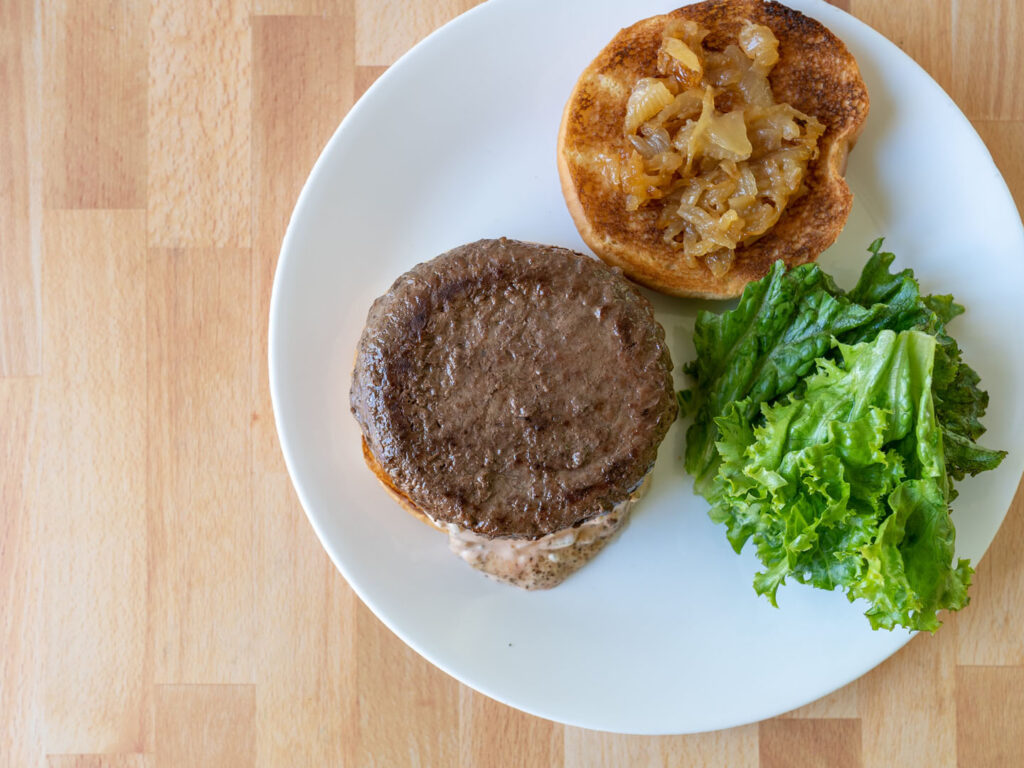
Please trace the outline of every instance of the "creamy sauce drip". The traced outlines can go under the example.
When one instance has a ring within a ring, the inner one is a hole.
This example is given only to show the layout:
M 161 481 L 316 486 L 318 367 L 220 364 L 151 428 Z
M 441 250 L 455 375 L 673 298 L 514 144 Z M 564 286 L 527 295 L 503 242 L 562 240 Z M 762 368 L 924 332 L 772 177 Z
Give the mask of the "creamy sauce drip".
M 646 491 L 647 477 L 629 497 L 615 505 L 611 510 L 590 519 L 577 526 L 566 528 L 535 539 L 501 537 L 488 538 L 450 523 L 443 527 L 448 532 L 450 549 L 474 568 L 500 581 L 529 590 L 550 588 L 556 586 L 598 554 L 625 525 L 635 501 Z

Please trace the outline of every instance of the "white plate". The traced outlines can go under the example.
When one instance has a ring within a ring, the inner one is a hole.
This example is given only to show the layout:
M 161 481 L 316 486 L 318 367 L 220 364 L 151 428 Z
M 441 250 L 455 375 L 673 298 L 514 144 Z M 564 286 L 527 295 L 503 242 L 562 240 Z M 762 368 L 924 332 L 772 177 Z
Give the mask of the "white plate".
M 448 553 L 445 537 L 418 522 L 392 502 L 362 463 L 357 425 L 348 410 L 349 369 L 369 305 L 403 271 L 456 245 L 482 237 L 506 236 L 586 250 L 563 204 L 555 164 L 556 134 L 562 107 L 578 74 L 621 26 L 674 7 L 670 1 L 493 0 L 435 32 L 388 70 L 352 110 L 325 149 L 298 200 L 278 263 L 270 315 L 270 377 L 276 420 L 287 465 L 302 503 L 325 548 L 359 596 L 398 636 L 441 669 L 489 696 L 536 715 L 593 729 L 644 734 L 693 732 L 739 725 L 789 710 L 837 689 L 875 666 L 908 641 L 908 632 L 871 632 L 860 607 L 840 596 L 793 584 L 780 590 L 781 611 L 755 595 L 750 584 L 757 565 L 750 551 L 736 557 L 681 469 L 685 422 L 675 425 L 662 447 L 651 490 L 621 537 L 596 560 L 554 591 L 529 594 L 488 580 Z M 969 310 L 952 327 L 992 397 L 985 444 L 1012 450 L 1000 469 L 962 483 L 955 509 L 959 552 L 978 561 L 1008 509 L 1024 464 L 1024 357 L 1017 333 L 1024 325 L 1024 233 L 1013 202 L 987 151 L 963 115 L 930 77 L 892 44 L 853 17 L 816 0 L 793 0 L 790 4 L 819 19 L 844 40 L 858 60 L 872 100 L 867 128 L 849 161 L 848 178 L 857 199 L 845 232 L 820 263 L 850 287 L 875 236 L 885 235 L 899 267 L 914 267 L 925 291 L 952 292 Z M 653 297 L 677 367 L 692 357 L 691 332 L 700 302 Z

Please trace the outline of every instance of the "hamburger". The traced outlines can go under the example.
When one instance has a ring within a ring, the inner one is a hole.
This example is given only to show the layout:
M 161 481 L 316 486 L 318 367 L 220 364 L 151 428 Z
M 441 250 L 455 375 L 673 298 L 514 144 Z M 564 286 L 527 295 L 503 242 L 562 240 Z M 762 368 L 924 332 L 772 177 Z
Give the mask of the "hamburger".
M 859 135 L 869 110 L 868 94 L 855 60 L 842 42 L 819 22 L 777 2 L 758 0 L 709 0 L 637 22 L 617 34 L 581 74 L 565 106 L 558 139 L 558 165 L 564 198 L 581 236 L 595 254 L 641 284 L 672 295 L 717 298 L 737 297 L 748 282 L 764 277 L 773 261 L 782 259 L 789 268 L 813 260 L 836 240 L 852 208 L 852 195 L 843 177 L 848 153 Z
M 391 495 L 410 513 L 449 535 L 450 548 L 472 566 L 494 578 L 527 589 L 552 588 L 595 556 L 626 523 L 631 506 L 644 488 L 660 444 L 676 415 L 670 357 L 663 332 L 646 298 L 618 272 L 593 259 L 562 248 L 498 239 L 462 245 L 403 274 L 371 307 L 357 349 L 350 393 L 351 410 L 361 429 L 365 462 Z

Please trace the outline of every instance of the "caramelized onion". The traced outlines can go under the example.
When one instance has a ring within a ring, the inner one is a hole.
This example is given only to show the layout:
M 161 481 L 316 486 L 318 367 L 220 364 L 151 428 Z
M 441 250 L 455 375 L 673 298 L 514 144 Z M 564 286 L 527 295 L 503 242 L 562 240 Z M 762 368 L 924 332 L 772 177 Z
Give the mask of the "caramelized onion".
M 746 22 L 736 41 L 721 51 L 708 51 L 702 44 L 708 31 L 690 20 L 676 20 L 667 24 L 658 56 L 658 76 L 639 79 L 628 100 L 624 130 L 631 147 L 621 175 L 628 211 L 656 201 L 661 208 L 656 222 L 667 242 L 692 264 L 698 258 L 718 278 L 733 267 L 736 248 L 763 235 L 775 225 L 790 202 L 805 191 L 804 179 L 825 128 L 817 119 L 775 99 L 768 78 L 779 58 L 777 38 L 768 27 Z
M 778 48 L 779 42 L 771 29 L 765 26 L 754 24 L 748 20 L 739 33 L 739 46 L 747 57 L 752 60 L 754 68 L 766 75 L 779 60 Z
M 752 146 L 747 136 L 746 127 L 742 111 L 735 111 L 724 114 L 712 114 L 707 129 L 708 155 L 725 160 L 744 160 L 750 157 L 752 150 Z
M 632 134 L 644 123 L 656 115 L 665 107 L 672 103 L 674 98 L 672 93 L 662 81 L 656 78 L 642 78 L 635 85 L 628 100 L 625 127 L 626 136 Z

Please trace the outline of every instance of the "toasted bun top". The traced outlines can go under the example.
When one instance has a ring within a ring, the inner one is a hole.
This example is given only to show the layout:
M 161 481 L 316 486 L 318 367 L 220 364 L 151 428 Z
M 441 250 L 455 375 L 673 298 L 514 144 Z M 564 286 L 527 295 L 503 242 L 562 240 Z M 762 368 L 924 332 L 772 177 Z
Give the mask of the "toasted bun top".
M 869 97 L 855 61 L 842 42 L 817 21 L 776 2 L 757 0 L 710 0 L 647 19 L 620 31 L 581 75 L 565 107 L 558 142 L 558 164 L 564 196 L 583 239 L 606 262 L 621 267 L 628 276 L 649 287 L 672 295 L 723 298 L 739 295 L 746 283 L 763 277 L 776 259 L 793 266 L 811 261 L 835 241 L 848 216 L 853 198 L 843 178 L 847 153 L 858 136 L 868 112 Z M 624 193 L 607 171 L 607 159 L 629 151 L 622 129 L 629 95 L 638 78 L 654 75 L 665 24 L 672 18 L 690 18 L 710 30 L 704 46 L 717 51 L 734 42 L 746 20 L 769 27 L 779 40 L 779 59 L 769 78 L 775 98 L 819 119 L 825 126 L 817 158 L 810 163 L 805 182 L 809 192 L 790 202 L 775 227 L 754 242 L 738 247 L 732 269 L 717 279 L 701 261 L 693 265 L 662 240 L 662 232 L 656 225 L 659 208 L 655 203 L 631 212 L 626 210 Z
M 386 473 L 394 490 L 432 518 L 488 536 L 539 537 L 592 517 L 628 497 L 654 463 L 657 448 L 676 415 L 669 352 L 648 301 L 621 274 L 588 257 L 564 249 L 504 240 L 485 240 L 460 247 L 410 270 L 373 304 L 357 352 L 350 399 L 369 451 Z

